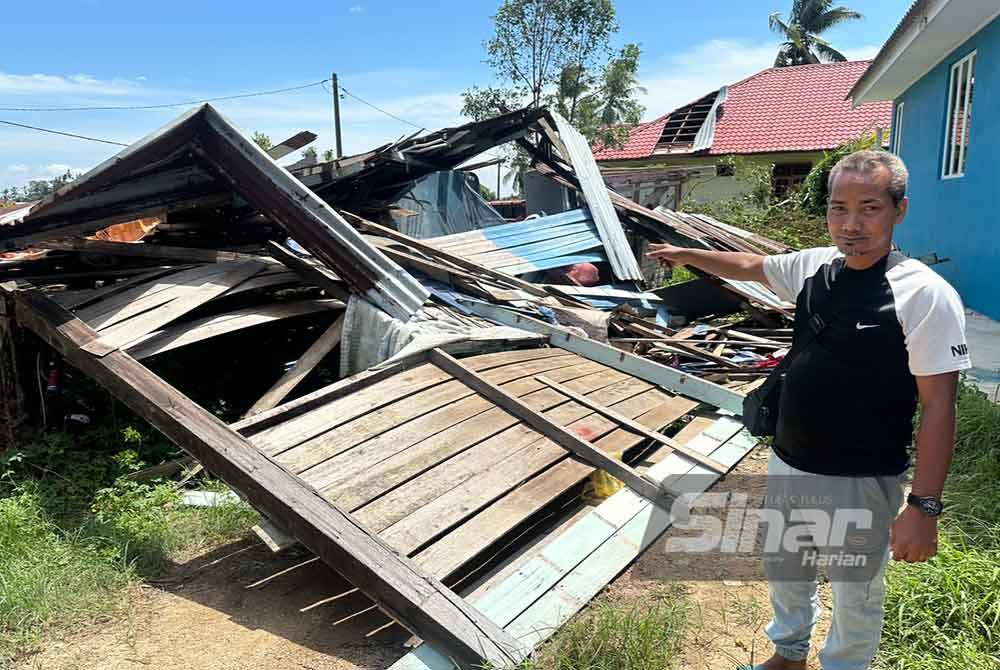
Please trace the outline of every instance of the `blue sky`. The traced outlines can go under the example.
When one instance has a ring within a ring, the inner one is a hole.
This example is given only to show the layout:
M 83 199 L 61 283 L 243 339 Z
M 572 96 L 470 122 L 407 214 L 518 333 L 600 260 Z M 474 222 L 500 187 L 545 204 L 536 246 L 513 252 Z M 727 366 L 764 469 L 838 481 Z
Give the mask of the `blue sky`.
M 317 81 L 337 71 L 346 89 L 405 120 L 430 129 L 461 123 L 461 92 L 474 84 L 491 84 L 490 70 L 482 62 L 482 43 L 490 34 L 495 2 L 472 0 L 445 3 L 372 0 L 273 2 L 176 1 L 159 3 L 113 0 L 80 0 L 73 2 L 4 2 L 5 33 L 0 58 L 0 107 L 148 105 L 287 87 Z M 792 0 L 727 0 L 711 3 L 615 0 L 621 29 L 614 42 L 639 42 L 643 51 L 639 82 L 649 90 L 643 101 L 650 119 L 707 92 L 771 65 L 778 40 L 766 27 L 770 11 L 787 12 Z M 0 186 L 86 169 L 117 152 L 116 147 L 0 126 Z M 265 131 L 276 141 L 306 128 L 319 134 L 318 149 L 332 146 L 331 97 L 318 86 L 290 93 L 217 103 L 218 108 L 245 131 Z M 179 115 L 184 108 L 149 111 L 55 112 L 0 112 L 0 119 L 125 142 L 133 141 Z M 833 30 L 825 36 L 852 59 L 872 57 L 910 4 L 908 0 L 843 0 L 865 15 L 865 20 Z M 413 132 L 413 128 L 349 98 L 341 104 L 345 153 L 358 152 Z

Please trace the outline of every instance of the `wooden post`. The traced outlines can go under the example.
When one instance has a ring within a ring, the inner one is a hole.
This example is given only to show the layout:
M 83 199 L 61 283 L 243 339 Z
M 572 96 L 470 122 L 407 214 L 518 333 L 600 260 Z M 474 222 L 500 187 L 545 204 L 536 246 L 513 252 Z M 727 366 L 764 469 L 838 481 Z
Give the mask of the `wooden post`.
M 247 440 L 119 349 L 98 358 L 82 348 L 99 337 L 97 331 L 36 290 L 15 293 L 17 319 L 56 349 L 70 363 L 102 385 L 225 482 L 383 608 L 392 617 L 454 658 L 459 667 L 478 667 L 488 664 L 503 666 L 515 664 L 525 656 L 524 646 L 443 584 L 386 543 L 299 478 L 256 449 Z
M 342 144 L 340 114 L 339 99 L 339 86 L 338 75 L 334 72 L 332 76 L 333 106 L 333 115 L 336 150 L 336 160 L 343 158 Z
M 0 453 L 16 445 L 16 428 L 24 419 L 24 398 L 18 375 L 18 361 L 15 340 L 15 327 L 13 304 L 4 293 L 0 293 Z

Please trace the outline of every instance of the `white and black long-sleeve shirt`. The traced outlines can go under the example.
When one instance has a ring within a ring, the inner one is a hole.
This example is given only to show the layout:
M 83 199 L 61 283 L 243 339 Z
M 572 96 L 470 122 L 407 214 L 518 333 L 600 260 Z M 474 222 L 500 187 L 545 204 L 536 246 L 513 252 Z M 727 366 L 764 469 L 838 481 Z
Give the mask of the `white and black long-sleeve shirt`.
M 763 268 L 769 284 L 779 297 L 796 302 L 795 337 L 801 337 L 809 327 L 808 320 L 817 311 L 830 315 L 827 327 L 790 363 L 782 392 L 774 450 L 788 464 L 805 471 L 829 475 L 860 476 L 900 474 L 907 466 L 917 399 L 915 376 L 927 376 L 966 369 L 972 366 L 966 344 L 964 311 L 958 293 L 941 277 L 921 262 L 894 251 L 871 267 L 860 271 L 847 268 L 838 249 L 829 247 L 766 257 Z

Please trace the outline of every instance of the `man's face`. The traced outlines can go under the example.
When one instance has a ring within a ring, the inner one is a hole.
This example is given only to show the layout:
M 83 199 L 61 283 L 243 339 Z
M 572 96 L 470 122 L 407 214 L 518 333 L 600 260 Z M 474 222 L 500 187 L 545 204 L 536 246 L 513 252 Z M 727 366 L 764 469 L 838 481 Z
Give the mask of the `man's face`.
M 863 256 L 869 257 L 874 262 L 890 251 L 894 226 L 904 218 L 908 202 L 905 197 L 898 205 L 894 205 L 889 191 L 891 176 L 887 168 L 881 166 L 875 170 L 867 172 L 841 171 L 834 180 L 831 189 L 827 213 L 828 228 L 833 242 L 846 257 Z

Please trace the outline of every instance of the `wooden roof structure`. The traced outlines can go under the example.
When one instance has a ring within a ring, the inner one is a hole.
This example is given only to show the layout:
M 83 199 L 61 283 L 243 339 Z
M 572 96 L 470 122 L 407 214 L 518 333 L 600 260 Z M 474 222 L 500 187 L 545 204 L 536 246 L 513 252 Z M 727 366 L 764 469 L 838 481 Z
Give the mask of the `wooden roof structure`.
M 685 446 L 655 431 L 684 419 L 705 403 L 736 407 L 740 394 L 574 335 L 558 327 L 540 334 L 551 346 L 454 358 L 438 349 L 344 379 L 287 402 L 282 394 L 236 423 L 226 424 L 139 362 L 234 330 L 247 319 L 277 319 L 340 310 L 344 304 L 334 299 L 287 299 L 236 312 L 210 313 L 213 303 L 225 308 L 226 298 L 289 281 L 283 267 L 256 259 L 238 259 L 146 274 L 105 288 L 46 295 L 40 289 L 3 285 L 18 322 L 40 336 L 72 365 L 93 378 L 233 488 L 276 525 L 371 598 L 376 606 L 464 668 L 487 662 L 509 666 L 531 649 L 454 591 L 474 567 L 520 534 L 540 513 L 574 492 L 597 466 L 621 478 L 643 503 L 666 508 L 674 491 L 627 465 L 653 445 L 690 469 L 718 478 L 734 463 Z
M 55 264 L 45 281 L 27 282 L 15 267 L 0 292 L 0 326 L 11 316 L 181 448 L 267 518 L 265 533 L 282 533 L 347 580 L 387 616 L 426 642 L 401 662 L 400 669 L 515 665 L 668 528 L 674 496 L 705 488 L 728 471 L 754 444 L 737 421 L 744 397 L 732 389 L 584 337 L 495 303 L 583 304 L 430 241 L 420 241 L 327 204 L 205 104 L 140 141 L 38 204 L 20 224 L 0 230 L 0 243 L 10 247 L 36 246 L 72 257 L 113 256 L 130 262 L 74 276 Z M 653 230 L 693 236 L 689 243 L 744 248 L 769 242 L 740 236 L 701 219 L 648 211 L 609 190 L 555 130 L 559 122 L 535 110 L 403 142 L 405 161 L 378 153 L 354 181 L 333 181 L 348 192 L 365 184 L 385 195 L 409 178 L 418 162 L 453 161 L 498 138 L 516 138 L 554 175 L 600 203 L 603 226 L 620 228 L 619 217 Z M 443 282 L 452 293 L 435 301 L 473 327 L 494 323 L 519 328 L 524 338 L 492 341 L 490 350 L 458 358 L 444 344 L 308 390 L 300 384 L 344 338 L 345 306 L 361 296 L 402 322 L 424 306 L 430 290 L 405 268 Z M 309 323 L 310 344 L 282 359 L 296 361 L 235 419 L 222 420 L 189 389 L 160 375 L 160 363 L 241 337 L 256 356 L 253 334 L 275 324 Z M 197 210 L 196 230 L 238 227 L 240 222 L 274 223 L 311 253 L 310 258 L 261 233 L 251 249 L 228 244 L 222 250 L 80 238 L 106 226 L 148 215 L 171 215 L 163 226 L 183 230 Z M 623 481 L 625 489 L 588 512 L 578 503 L 582 484 L 598 468 Z M 530 547 L 524 537 L 570 509 L 580 518 Z M 541 149 L 523 137 L 534 122 L 549 144 Z
M 356 292 L 398 318 L 408 318 L 423 304 L 429 293 L 413 277 L 372 246 L 329 205 L 282 168 L 267 154 L 207 103 L 192 110 L 130 146 L 33 206 L 29 214 L 16 226 L 0 228 L 0 244 L 9 249 L 23 248 L 36 242 L 89 234 L 115 223 L 213 205 L 238 206 L 242 200 L 280 226 Z

